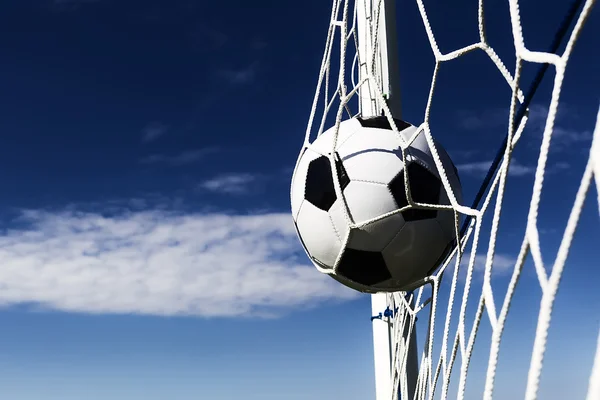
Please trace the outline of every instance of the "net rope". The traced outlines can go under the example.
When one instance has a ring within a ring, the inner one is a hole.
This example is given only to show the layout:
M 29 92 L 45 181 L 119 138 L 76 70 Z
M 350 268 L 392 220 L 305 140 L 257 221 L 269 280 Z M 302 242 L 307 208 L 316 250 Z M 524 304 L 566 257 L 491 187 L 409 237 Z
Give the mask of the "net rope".
M 416 132 L 424 132 L 455 215 L 455 226 L 460 245 L 435 273 L 421 282 L 422 286 L 411 293 L 399 292 L 388 295 L 388 305 L 397 311 L 392 321 L 393 331 L 392 362 L 393 400 L 398 399 L 398 392 L 408 393 L 407 364 L 409 345 L 406 333 L 416 329 L 416 317 L 429 307 L 429 316 L 423 343 L 414 398 L 418 400 L 433 399 L 435 395 L 447 399 L 451 375 L 456 369 L 459 374 L 457 398 L 463 400 L 471 356 L 482 321 L 486 316 L 492 330 L 487 369 L 482 397 L 488 400 L 493 396 L 500 345 L 512 300 L 526 261 L 532 259 L 542 295 L 537 312 L 537 324 L 524 397 L 529 400 L 537 398 L 553 307 L 571 244 L 586 198 L 593 195 L 592 185 L 600 192 L 600 109 L 597 117 L 586 165 L 553 264 L 548 273 L 542 258 L 538 225 L 538 215 L 549 153 L 565 71 L 570 55 L 596 0 L 585 1 L 561 54 L 528 50 L 524 42 L 518 0 L 508 0 L 516 63 L 513 77 L 486 37 L 483 0 L 478 3 L 479 42 L 444 54 L 440 51 L 423 0 L 415 0 L 435 59 L 435 65 L 422 124 Z M 493 63 L 511 90 L 508 139 L 501 163 L 479 209 L 457 203 L 434 143 L 430 126 L 430 113 L 440 65 L 478 50 L 484 52 Z M 521 87 L 521 75 L 525 63 L 547 64 L 553 67 L 555 72 L 551 96 L 541 142 L 525 230 L 506 293 L 501 303 L 495 303 L 492 280 L 498 230 L 512 154 L 528 122 L 527 112 L 514 128 L 516 111 L 524 99 Z M 337 140 L 337 128 L 344 118 L 361 114 L 359 97 L 366 95 L 378 102 L 394 131 L 398 131 L 385 100 L 386 96 L 380 68 L 375 57 L 368 61 L 359 51 L 357 31 L 357 4 L 348 0 L 334 0 L 323 58 L 303 146 L 311 148 L 311 137 L 319 135 L 333 124 L 336 128 L 333 149 Z M 467 331 L 467 301 L 472 290 L 474 270 L 479 247 L 485 244 L 481 236 L 483 216 L 490 213 L 492 217 L 481 290 L 471 328 Z M 368 18 L 370 48 L 377 49 L 382 0 L 377 0 L 371 10 L 362 10 Z M 600 399 L 600 338 L 599 334 L 587 395 L 588 400 Z M 434 353 L 436 316 L 445 311 L 441 349 Z M 443 307 L 438 298 L 442 279 L 450 278 L 449 302 Z M 466 233 L 460 237 L 459 214 L 472 217 Z M 443 209 L 448 207 L 413 203 L 406 184 L 409 206 Z M 458 289 L 459 270 L 466 268 L 466 276 L 461 296 Z M 458 325 L 455 331 L 450 330 L 452 317 L 458 310 Z M 334 173 L 337 196 L 344 198 L 338 179 Z M 414 138 L 407 142 L 398 134 L 403 152 Z M 336 37 L 339 42 L 339 60 L 333 54 Z M 346 215 L 350 226 L 356 227 L 350 215 Z M 464 253 L 469 243 L 471 247 L 470 253 Z M 463 257 L 468 258 L 468 264 L 462 263 Z M 600 193 L 597 198 L 600 213 Z M 333 156 L 329 154 L 334 171 Z M 461 361 L 455 366 L 458 355 Z

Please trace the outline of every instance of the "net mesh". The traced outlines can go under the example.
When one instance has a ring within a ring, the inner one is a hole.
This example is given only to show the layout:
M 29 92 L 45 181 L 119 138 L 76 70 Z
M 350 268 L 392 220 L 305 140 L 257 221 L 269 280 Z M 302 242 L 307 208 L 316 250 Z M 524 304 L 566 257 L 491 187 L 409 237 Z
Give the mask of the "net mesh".
M 486 37 L 483 1 L 478 2 L 479 42 L 447 53 L 440 52 L 423 0 L 416 0 L 417 5 L 435 60 L 435 65 L 422 125 L 419 130 L 424 132 L 456 215 L 456 230 L 459 237 L 459 218 L 471 217 L 469 227 L 460 238 L 460 245 L 435 273 L 426 279 L 420 288 L 410 293 L 401 292 L 388 295 L 388 306 L 397 311 L 391 321 L 393 328 L 392 362 L 393 400 L 398 399 L 398 393 L 414 393 L 414 399 L 448 398 L 451 385 L 456 387 L 456 398 L 464 399 L 475 343 L 487 335 L 486 360 L 480 393 L 475 398 L 492 399 L 501 344 L 513 298 L 525 265 L 531 265 L 535 271 L 541 297 L 530 302 L 532 318 L 536 319 L 535 334 L 531 348 L 524 397 L 529 400 L 537 398 L 552 313 L 567 258 L 586 198 L 593 197 L 600 187 L 600 112 L 597 117 L 590 146 L 584 151 L 587 162 L 565 226 L 561 228 L 561 239 L 555 249 L 555 259 L 552 265 L 545 264 L 542 259 L 538 218 L 545 177 L 548 173 L 548 161 L 565 71 L 571 53 L 595 1 L 585 1 L 567 38 L 567 44 L 560 54 L 528 50 L 524 42 L 518 0 L 508 0 L 508 5 L 515 52 L 514 75 L 509 71 Z M 432 139 L 430 112 L 440 65 L 475 51 L 483 51 L 491 60 L 511 91 L 507 145 L 498 168 L 479 208 L 470 208 L 456 201 Z M 391 126 L 397 131 L 385 100 L 388 94 L 381 65 L 376 57 L 367 59 L 360 51 L 356 17 L 366 18 L 368 34 L 363 38 L 374 55 L 381 46 L 378 35 L 382 1 L 358 1 L 334 0 L 325 50 L 305 138 L 305 146 L 310 147 L 311 138 L 332 126 L 337 126 L 342 119 L 360 114 L 365 105 L 358 100 L 366 95 L 388 117 Z M 526 64 L 550 65 L 554 70 L 553 83 L 528 207 L 527 220 L 517 258 L 508 266 L 511 273 L 505 292 L 500 297 L 491 273 L 497 264 L 496 247 L 507 182 L 513 153 L 529 120 L 528 112 L 516 122 L 517 109 L 524 100 L 521 79 L 523 69 Z M 409 351 L 414 351 L 408 338 L 413 330 L 417 329 L 419 319 L 421 343 L 416 384 L 408 381 Z M 590 372 L 587 399 L 600 399 L 600 339 L 599 335 L 593 364 Z M 476 264 L 483 262 L 482 279 L 474 279 Z M 447 303 L 441 300 L 442 287 L 449 291 Z M 483 227 L 484 216 L 492 221 L 488 231 Z M 356 7 L 371 3 L 367 9 L 361 10 Z M 488 329 L 482 329 L 482 322 L 487 319 Z M 469 300 L 474 301 L 474 306 L 468 307 Z

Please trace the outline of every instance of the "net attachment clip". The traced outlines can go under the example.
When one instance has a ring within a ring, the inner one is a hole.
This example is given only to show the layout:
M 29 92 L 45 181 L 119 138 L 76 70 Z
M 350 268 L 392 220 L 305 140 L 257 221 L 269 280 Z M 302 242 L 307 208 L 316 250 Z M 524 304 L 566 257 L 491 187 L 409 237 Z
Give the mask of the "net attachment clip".
M 371 317 L 371 321 L 375 320 L 376 319 L 383 319 L 383 317 L 391 318 L 395 318 L 394 317 L 398 311 L 398 307 L 392 310 L 389 306 L 382 312 L 384 313 L 379 313 L 376 315 Z

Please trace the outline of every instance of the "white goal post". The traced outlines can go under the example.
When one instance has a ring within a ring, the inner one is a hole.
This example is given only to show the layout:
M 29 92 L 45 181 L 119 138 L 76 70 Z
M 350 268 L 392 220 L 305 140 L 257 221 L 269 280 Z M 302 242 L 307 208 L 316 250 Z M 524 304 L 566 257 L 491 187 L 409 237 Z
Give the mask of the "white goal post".
M 358 43 L 359 65 L 358 80 L 368 79 L 369 73 L 377 76 L 382 93 L 393 117 L 402 119 L 399 71 L 399 61 L 396 26 L 396 9 L 394 1 L 385 0 L 380 2 L 369 0 L 356 0 L 356 32 Z M 394 308 L 387 294 L 382 293 L 371 295 L 372 311 L 373 315 L 372 319 L 376 400 L 388 400 L 392 398 L 393 386 L 392 371 L 394 338 L 393 333 L 393 319 Z M 409 357 L 406 384 L 407 398 L 413 398 L 418 370 L 418 361 L 416 345 L 416 328 L 409 333 L 405 332 L 399 345 L 406 346 Z M 384 99 L 377 95 L 378 88 L 366 82 L 366 90 L 359 90 L 360 114 L 364 117 L 378 116 L 382 114 Z M 371 23 L 377 17 L 378 23 Z
M 435 61 L 434 72 L 421 128 L 425 134 L 446 191 L 452 191 L 433 142 L 429 121 L 431 100 L 435 92 L 437 75 L 440 66 L 476 50 L 485 53 L 511 91 L 506 145 L 498 152 L 497 163 L 489 172 L 489 182 L 482 183 L 481 203 L 458 204 L 453 194 L 449 194 L 456 216 L 456 228 L 459 241 L 453 252 L 432 275 L 420 282 L 421 286 L 410 293 L 372 294 L 372 318 L 376 391 L 376 400 L 452 398 L 464 399 L 470 363 L 477 334 L 481 335 L 481 321 L 486 319 L 490 327 L 489 340 L 481 391 L 477 396 L 486 400 L 493 399 L 500 348 L 511 304 L 526 261 L 536 270 L 541 297 L 530 317 L 537 319 L 523 399 L 538 399 L 540 379 L 553 307 L 575 230 L 579 222 L 585 199 L 592 196 L 596 185 L 598 211 L 600 212 L 600 109 L 593 125 L 593 137 L 584 153 L 587 161 L 565 226 L 555 227 L 562 233 L 554 264 L 549 266 L 542 262 L 538 224 L 538 213 L 564 75 L 572 51 L 596 0 L 579 1 L 571 10 L 573 23 L 563 33 L 566 44 L 560 53 L 557 48 L 546 52 L 528 50 L 523 37 L 518 0 L 506 0 L 515 51 L 514 68 L 510 71 L 487 40 L 483 0 L 479 0 L 477 18 L 479 33 L 478 42 L 447 53 L 440 52 L 427 15 L 428 5 L 422 0 L 412 0 L 416 3 Z M 398 44 L 396 34 L 396 0 L 333 0 L 330 24 L 318 82 L 304 142 L 347 117 L 384 115 L 389 118 L 401 118 L 401 107 Z M 508 268 L 511 272 L 506 293 L 498 300 L 492 277 L 496 261 L 496 241 L 512 154 L 528 122 L 528 109 L 531 92 L 524 87 L 530 82 L 521 82 L 521 74 L 525 63 L 554 69 L 552 91 L 548 105 L 527 214 L 527 226 L 522 234 L 520 250 Z M 593 367 L 589 372 L 588 400 L 600 400 L 600 336 L 598 336 Z M 447 305 L 440 303 L 439 295 L 442 281 L 450 287 Z M 489 236 L 481 233 L 483 216 L 492 221 Z M 473 278 L 476 261 L 482 264 L 482 280 L 476 282 Z M 467 312 L 467 300 L 475 301 L 474 312 Z M 468 222 L 460 230 L 459 215 Z M 451 385 L 456 385 L 456 396 L 449 395 Z M 464 273 L 462 285 L 458 285 L 460 271 Z M 339 43 L 339 58 L 334 43 L 337 39 Z M 451 320 L 458 318 L 458 326 L 452 326 Z M 476 285 L 481 293 L 474 294 Z

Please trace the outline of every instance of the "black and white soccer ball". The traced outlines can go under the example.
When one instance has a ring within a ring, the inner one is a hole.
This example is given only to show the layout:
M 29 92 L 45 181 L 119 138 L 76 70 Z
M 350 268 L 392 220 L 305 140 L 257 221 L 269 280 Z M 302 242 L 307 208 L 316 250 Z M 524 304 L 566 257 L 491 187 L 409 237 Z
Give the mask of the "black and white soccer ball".
M 302 149 L 292 177 L 291 194 L 292 214 L 300 241 L 315 267 L 345 285 L 362 292 L 389 292 L 405 290 L 432 273 L 453 248 L 456 234 L 454 213 L 451 209 L 439 210 L 414 207 L 380 218 L 384 215 L 408 206 L 404 175 L 407 170 L 413 203 L 450 205 L 449 198 L 443 185 L 425 136 L 422 130 L 405 152 L 407 160 L 403 160 L 398 134 L 393 131 L 386 117 L 374 117 L 369 119 L 353 118 L 340 123 L 335 150 L 333 148 L 334 128 L 325 131 L 308 147 Z M 436 148 L 456 199 L 460 204 L 462 199 L 461 185 L 456 168 L 443 148 L 436 142 Z M 407 143 L 419 128 L 398 119 L 393 120 Z M 346 204 L 336 193 L 330 159 L 327 155 L 332 155 L 333 163 Z M 353 228 L 350 217 L 355 221 Z

